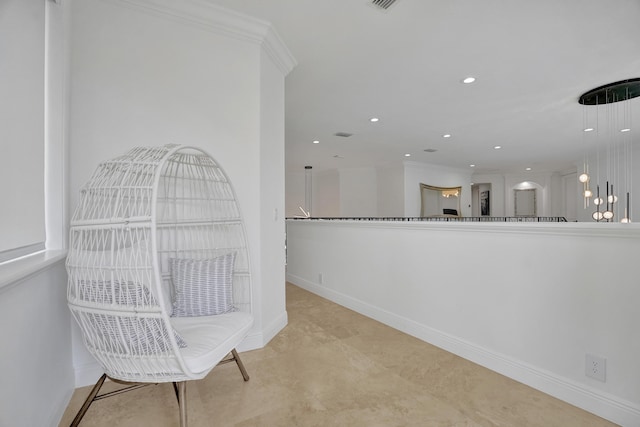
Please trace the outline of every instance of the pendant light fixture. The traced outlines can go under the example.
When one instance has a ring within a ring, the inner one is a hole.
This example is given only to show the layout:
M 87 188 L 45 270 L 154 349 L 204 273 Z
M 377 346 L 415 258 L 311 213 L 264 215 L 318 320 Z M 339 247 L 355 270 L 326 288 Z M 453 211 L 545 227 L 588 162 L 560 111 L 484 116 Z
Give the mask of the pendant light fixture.
M 578 179 L 583 185 L 582 191 L 585 209 L 593 202 L 596 209 L 591 216 L 596 221 L 612 222 L 618 220 L 623 223 L 631 223 L 631 212 L 630 208 L 632 176 L 632 124 L 631 99 L 640 96 L 640 78 L 633 78 L 604 85 L 588 91 L 579 97 L 579 103 L 583 105 L 583 133 L 584 149 L 583 170 Z M 590 162 L 588 158 L 595 154 L 595 198 L 592 189 L 594 178 L 590 172 Z M 621 211 L 618 194 L 622 196 L 624 206 Z M 604 183 L 604 190 L 601 196 L 601 183 Z M 605 163 L 601 165 L 601 156 Z

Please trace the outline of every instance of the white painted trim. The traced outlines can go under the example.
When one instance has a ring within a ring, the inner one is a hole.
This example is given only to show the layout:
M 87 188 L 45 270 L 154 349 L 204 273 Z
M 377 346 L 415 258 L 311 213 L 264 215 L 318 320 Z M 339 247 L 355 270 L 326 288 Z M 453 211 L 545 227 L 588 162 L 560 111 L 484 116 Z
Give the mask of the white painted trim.
M 266 328 L 259 332 L 249 334 L 236 349 L 240 352 L 248 351 L 262 348 L 288 324 L 288 316 L 286 310 Z
M 264 39 L 262 47 L 267 54 L 284 76 L 285 76 L 298 64 L 292 53 L 288 49 L 286 45 L 274 28 L 270 27 Z
M 640 406 L 633 403 L 593 389 L 522 362 L 442 332 L 336 291 L 327 288 L 297 276 L 287 274 L 287 281 L 320 296 L 443 349 L 501 374 L 623 426 L 640 426 Z
M 306 226 L 318 226 L 364 228 L 426 230 L 447 232 L 454 231 L 489 233 L 523 234 L 561 236 L 573 236 L 583 238 L 612 237 L 623 239 L 640 239 L 640 224 L 636 223 L 627 224 L 617 223 L 602 223 L 568 222 L 564 223 L 526 222 L 469 222 L 447 221 L 388 221 L 366 220 L 323 220 L 287 219 L 291 223 L 304 222 Z
M 288 322 L 288 312 L 284 311 L 269 325 L 263 329 L 263 346 L 267 345 L 279 332 L 287 326 Z
M 273 61 L 284 75 L 288 74 L 297 63 L 293 56 L 270 23 L 214 4 L 205 0 L 182 0 L 178 2 L 174 0 L 102 0 L 110 3 L 117 4 L 149 14 L 182 23 L 192 27 L 240 40 L 259 44 Z
M 51 268 L 59 262 L 64 262 L 66 255 L 66 250 L 45 250 L 28 256 L 4 263 L 0 265 L 0 293 L 1 293 L 21 283 L 28 278 L 40 273 L 42 271 Z

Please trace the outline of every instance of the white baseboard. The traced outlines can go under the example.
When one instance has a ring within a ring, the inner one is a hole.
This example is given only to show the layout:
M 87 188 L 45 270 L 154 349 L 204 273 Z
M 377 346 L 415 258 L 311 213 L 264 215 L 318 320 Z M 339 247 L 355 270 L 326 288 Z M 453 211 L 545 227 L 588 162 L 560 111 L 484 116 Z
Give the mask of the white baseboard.
M 294 275 L 287 274 L 287 281 L 320 296 L 443 349 L 529 386 L 615 423 L 624 426 L 640 426 L 640 406 L 633 403 L 589 387 L 502 354 L 497 353 L 458 338 L 370 304 Z
M 240 352 L 258 349 L 263 347 L 288 324 L 288 316 L 286 310 L 282 314 L 261 331 L 250 333 L 242 342 L 237 349 Z
M 267 344 L 283 329 L 287 326 L 288 322 L 288 313 L 285 311 L 273 321 L 265 328 L 263 330 L 263 346 Z

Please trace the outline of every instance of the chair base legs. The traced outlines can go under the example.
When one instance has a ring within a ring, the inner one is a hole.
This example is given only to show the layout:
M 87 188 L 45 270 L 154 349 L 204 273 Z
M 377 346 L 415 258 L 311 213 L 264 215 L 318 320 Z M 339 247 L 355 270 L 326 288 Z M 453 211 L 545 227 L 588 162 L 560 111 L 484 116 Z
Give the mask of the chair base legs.
M 106 374 L 103 374 L 94 386 L 81 408 L 70 425 L 70 427 L 74 427 L 78 426 L 80 422 L 91 405 L 95 399 L 99 391 L 107 377 Z
M 70 425 L 70 427 L 77 427 L 91 405 L 94 401 L 153 384 L 154 383 L 143 383 L 133 384 L 124 388 L 111 392 L 105 393 L 99 396 L 98 394 L 108 375 L 103 374 L 96 383 Z M 174 388 L 179 407 L 180 415 L 180 427 L 187 427 L 187 412 L 186 389 L 186 381 L 182 381 L 173 383 Z M 235 361 L 240 371 L 245 382 L 250 380 L 250 378 L 235 348 L 230 353 L 231 357 L 221 361 L 220 364 Z
M 235 348 L 232 351 L 233 360 L 234 359 L 242 375 L 245 382 L 250 380 L 250 378 L 238 354 Z
M 80 422 L 93 402 L 99 400 L 119 394 L 136 389 L 150 385 L 156 385 L 152 383 L 128 383 L 129 385 L 123 388 L 110 392 L 99 395 L 98 394 L 108 375 L 103 374 L 96 383 L 70 425 L 70 427 L 74 427 L 78 426 Z
M 177 395 L 179 408 L 180 422 L 180 427 L 187 427 L 187 411 L 186 388 L 186 381 L 182 381 L 174 384 L 177 389 Z
M 231 357 L 226 358 L 219 362 L 219 364 L 223 364 L 235 361 L 242 375 L 245 382 L 250 380 L 250 378 L 240 358 L 240 357 L 235 348 L 230 353 Z

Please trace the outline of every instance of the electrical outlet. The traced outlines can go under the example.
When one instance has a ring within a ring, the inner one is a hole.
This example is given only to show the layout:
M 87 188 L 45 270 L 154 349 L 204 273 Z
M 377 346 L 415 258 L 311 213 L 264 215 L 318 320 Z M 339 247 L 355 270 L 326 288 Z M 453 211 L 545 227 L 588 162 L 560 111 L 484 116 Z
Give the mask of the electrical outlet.
M 318 282 L 319 284 L 323 284 L 323 275 L 324 274 L 320 273 L 318 275 Z
M 599 380 L 599 381 L 606 382 L 606 359 L 602 357 L 590 354 L 586 354 L 585 363 L 585 372 L 586 376 Z

